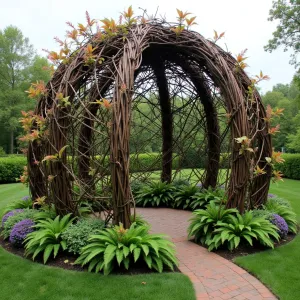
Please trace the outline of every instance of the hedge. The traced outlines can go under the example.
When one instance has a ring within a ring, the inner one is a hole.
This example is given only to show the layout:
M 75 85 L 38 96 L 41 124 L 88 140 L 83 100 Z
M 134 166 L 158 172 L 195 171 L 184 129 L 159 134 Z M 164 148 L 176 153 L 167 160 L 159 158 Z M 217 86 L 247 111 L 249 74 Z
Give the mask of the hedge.
M 0 157 L 0 184 L 7 183 L 15 183 L 17 178 L 18 178 L 22 175 L 24 166 L 26 165 L 26 158 L 22 156 L 18 156 L 12 155 L 13 156 Z M 161 153 L 143 153 L 136 155 L 138 154 L 131 155 L 130 170 L 132 172 L 140 172 L 160 170 L 161 168 Z M 173 167 L 174 169 L 178 168 L 179 164 L 179 157 L 174 156 L 173 163 Z M 109 160 L 107 156 L 107 158 L 103 163 L 108 165 Z
M 276 169 L 282 172 L 284 177 L 287 178 L 300 180 L 300 154 L 288 154 L 284 153 L 286 154 L 282 154 L 282 158 L 286 161 L 282 164 L 278 164 L 276 165 Z
M 26 164 L 26 158 L 22 156 L 17 156 L 11 155 L 13 156 L 1 157 L 0 158 L 0 184 L 5 183 L 11 183 L 16 182 L 16 178 L 18 178 L 22 175 L 24 168 Z

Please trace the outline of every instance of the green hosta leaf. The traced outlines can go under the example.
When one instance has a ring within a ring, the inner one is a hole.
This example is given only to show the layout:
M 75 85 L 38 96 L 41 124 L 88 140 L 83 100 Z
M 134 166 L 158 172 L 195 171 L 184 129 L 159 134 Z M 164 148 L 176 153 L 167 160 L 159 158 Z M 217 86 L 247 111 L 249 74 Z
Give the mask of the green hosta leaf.
M 134 262 L 136 262 L 139 258 L 141 253 L 141 249 L 139 248 L 135 248 L 134 251 Z
M 154 268 L 160 273 L 163 271 L 163 265 L 162 260 L 158 257 L 153 257 L 153 261 L 154 259 L 155 263 L 153 263 Z
M 246 235 L 243 236 L 248 242 L 252 247 L 253 245 L 252 240 L 251 236 L 250 236 L 246 234 Z
M 65 250 L 67 249 L 66 241 L 62 240 L 60 243 L 64 251 Z
M 56 257 L 60 248 L 60 244 L 55 244 L 54 247 L 54 259 Z
M 149 247 L 147 245 L 143 244 L 141 244 L 141 248 L 142 248 L 145 255 L 148 256 L 149 252 Z
M 124 258 L 123 262 L 124 266 L 127 270 L 129 269 L 129 265 L 130 261 L 129 257 L 125 257 L 127 258 Z
M 129 254 L 130 252 L 128 247 L 124 246 L 123 248 L 123 252 L 125 259 Z
M 106 268 L 114 257 L 115 257 L 116 253 L 115 251 L 117 247 L 114 245 L 108 245 L 106 248 L 106 249 L 104 253 L 104 261 Z
M 104 261 L 102 260 L 100 260 L 96 267 L 95 272 L 97 273 L 103 269 L 104 267 Z
M 88 272 L 90 272 L 94 269 L 98 262 L 99 261 L 98 258 L 95 258 L 92 260 L 91 261 L 88 268 Z
M 117 249 L 116 252 L 116 257 L 119 267 L 123 259 L 123 251 L 119 249 Z
M 144 259 L 147 264 L 147 265 L 151 270 L 152 268 L 152 258 L 153 257 L 149 256 L 144 255 Z
M 45 265 L 48 259 L 51 254 L 54 247 L 55 246 L 51 244 L 49 245 L 45 248 L 43 258 L 43 259 Z
M 113 269 L 113 266 L 111 262 L 107 263 L 109 264 L 104 264 L 104 275 L 109 275 Z

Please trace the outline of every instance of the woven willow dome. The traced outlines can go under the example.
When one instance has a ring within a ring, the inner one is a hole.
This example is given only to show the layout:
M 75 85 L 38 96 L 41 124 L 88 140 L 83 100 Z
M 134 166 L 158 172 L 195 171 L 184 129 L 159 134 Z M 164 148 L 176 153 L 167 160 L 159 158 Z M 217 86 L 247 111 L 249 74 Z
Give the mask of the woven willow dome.
M 91 35 L 85 45 L 72 54 L 67 62 L 60 64 L 47 86 L 47 94 L 39 100 L 35 113 L 46 119 L 47 134 L 38 142 L 34 141 L 30 144 L 28 153 L 30 190 L 33 198 L 45 196 L 54 203 L 58 214 L 76 213 L 80 199 L 99 200 L 112 204 L 114 223 L 122 222 L 126 228 L 130 223 L 130 211 L 134 204 L 130 184 L 132 153 L 130 149 L 131 133 L 131 126 L 134 126 L 133 113 L 139 107 L 138 102 L 156 96 L 156 102 L 151 104 L 160 112 L 161 166 L 161 180 L 169 182 L 173 180 L 174 156 L 179 150 L 174 148 L 176 138 L 174 132 L 177 126 L 174 121 L 175 110 L 171 107 L 175 94 L 186 100 L 186 106 L 182 104 L 176 113 L 187 119 L 193 115 L 194 131 L 202 130 L 204 134 L 202 145 L 207 155 L 202 183 L 205 188 L 217 186 L 221 166 L 220 157 L 226 152 L 230 158 L 230 170 L 225 180 L 228 207 L 236 207 L 241 211 L 266 202 L 272 170 L 266 163 L 265 158 L 272 155 L 271 137 L 268 133 L 268 125 L 265 121 L 266 114 L 259 93 L 254 89 L 249 92 L 253 84 L 234 58 L 214 43 L 206 39 L 198 33 L 185 29 L 178 33 L 174 32 L 174 24 L 154 20 L 147 23 L 128 26 L 125 33 L 120 30 L 106 39 Z M 253 176 L 254 169 L 258 166 L 267 172 L 258 176 Z M 227 116 L 225 127 L 220 125 L 220 110 Z M 226 137 L 228 149 L 221 148 Z M 183 106 L 192 108 L 184 113 Z M 34 165 L 34 161 L 44 162 Z

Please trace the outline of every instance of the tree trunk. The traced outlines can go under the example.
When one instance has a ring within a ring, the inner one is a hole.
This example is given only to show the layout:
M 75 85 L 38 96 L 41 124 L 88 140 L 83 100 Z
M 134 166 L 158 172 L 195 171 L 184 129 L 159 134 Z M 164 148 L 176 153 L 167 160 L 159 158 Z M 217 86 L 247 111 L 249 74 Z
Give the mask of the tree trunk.
M 13 154 L 14 152 L 14 132 L 12 129 L 10 132 L 10 154 Z
M 164 182 L 170 183 L 172 179 L 172 160 L 173 154 L 172 150 L 173 142 L 173 120 L 172 111 L 167 79 L 165 72 L 165 63 L 163 59 L 158 56 L 156 62 L 152 64 L 153 71 L 156 77 L 157 85 L 159 92 L 159 101 L 161 110 L 162 126 L 162 166 L 161 181 Z

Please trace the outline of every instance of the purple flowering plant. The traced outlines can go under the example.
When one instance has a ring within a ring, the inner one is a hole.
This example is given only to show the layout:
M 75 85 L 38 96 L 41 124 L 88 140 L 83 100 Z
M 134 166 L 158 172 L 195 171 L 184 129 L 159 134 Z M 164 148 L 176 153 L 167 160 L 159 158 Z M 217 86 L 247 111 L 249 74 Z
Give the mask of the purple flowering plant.
M 277 214 L 272 214 L 271 219 L 270 217 L 270 222 L 273 224 L 278 228 L 278 232 L 281 238 L 285 238 L 287 236 L 288 232 L 288 226 L 286 222 L 282 217 Z
M 268 198 L 273 198 L 277 197 L 277 195 L 269 193 L 268 196 Z
M 25 219 L 15 224 L 11 231 L 10 235 L 9 240 L 14 246 L 18 247 L 22 247 L 23 242 L 29 233 L 33 232 L 35 223 L 30 219 Z
M 3 227 L 5 222 L 6 222 L 8 218 L 24 211 L 23 209 L 16 209 L 14 210 L 13 210 L 5 214 L 2 218 L 2 227 Z
M 30 196 L 25 196 L 21 199 L 24 201 L 26 201 L 30 200 Z

